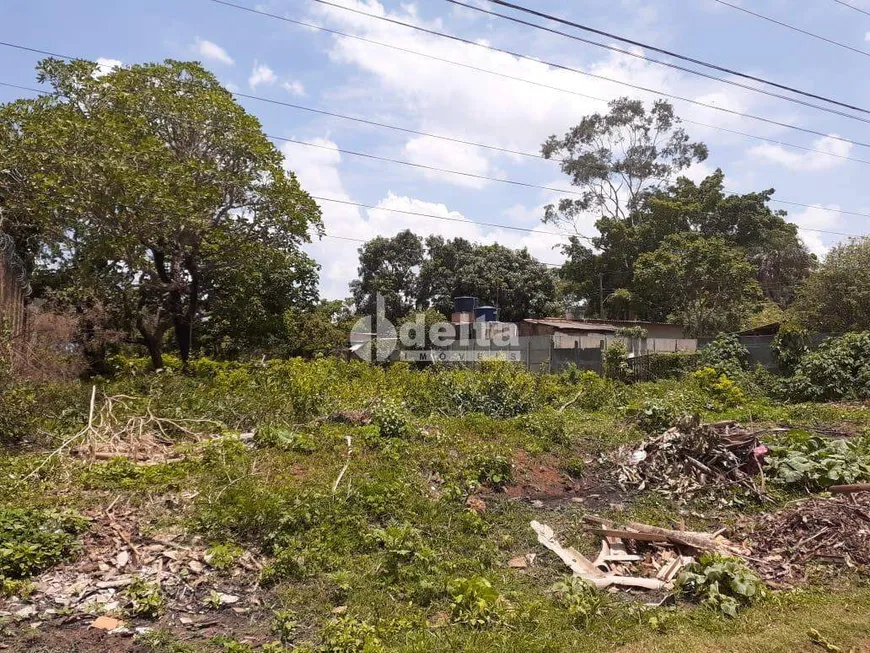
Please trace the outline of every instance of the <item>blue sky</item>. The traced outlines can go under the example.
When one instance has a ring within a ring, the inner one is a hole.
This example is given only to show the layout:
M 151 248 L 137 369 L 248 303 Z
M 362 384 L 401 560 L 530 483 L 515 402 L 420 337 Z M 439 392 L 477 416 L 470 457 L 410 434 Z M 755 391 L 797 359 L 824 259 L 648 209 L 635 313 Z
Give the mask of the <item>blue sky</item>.
M 550 134 L 561 134 L 585 114 L 605 108 L 598 102 L 335 36 L 202 0 L 84 0 L 74 3 L 43 0 L 4 0 L 0 15 L 0 40 L 70 55 L 132 63 L 174 58 L 200 60 L 232 90 L 521 151 L 535 152 Z M 553 231 L 539 222 L 543 207 L 559 194 L 365 160 L 336 151 L 340 148 L 562 189 L 568 184 L 554 163 L 372 127 L 242 98 L 245 109 L 258 116 L 268 134 L 319 143 L 324 149 L 280 143 L 288 166 L 312 194 L 376 206 L 453 217 L 454 222 L 322 202 L 328 234 L 364 239 L 410 227 L 421 235 L 434 233 L 527 248 L 542 261 L 560 263 L 559 236 L 481 227 L 471 220 Z M 669 49 L 861 106 L 870 106 L 870 57 L 829 45 L 707 0 L 687 1 L 590 0 L 566 2 L 524 0 L 523 4 Z M 870 142 L 869 125 L 707 80 L 432 0 L 413 2 L 332 0 L 369 13 L 393 17 L 598 74 L 854 140 Z M 726 172 L 726 186 L 734 192 L 775 188 L 777 198 L 814 206 L 807 208 L 779 205 L 802 227 L 857 234 L 870 234 L 870 218 L 834 213 L 824 208 L 870 213 L 866 164 L 780 146 L 688 123 L 690 135 L 710 145 L 710 159 L 687 173 L 697 180 L 719 166 Z M 651 101 L 657 96 L 432 36 L 305 0 L 233 0 L 240 4 L 603 99 L 629 95 Z M 743 6 L 869 52 L 870 17 L 828 0 L 743 0 Z M 678 114 L 686 119 L 870 161 L 868 149 L 674 101 Z M 344 297 L 356 270 L 358 242 L 326 238 L 308 248 L 321 264 L 321 292 L 329 298 Z M 33 86 L 37 55 L 0 47 L 0 81 Z M 806 230 L 801 233 L 810 248 L 822 255 L 840 237 Z M 0 101 L 10 101 L 22 93 L 0 86 Z M 594 215 L 580 227 L 591 234 Z M 869 11 L 870 0 L 850 0 Z M 468 1 L 497 10 L 483 0 Z

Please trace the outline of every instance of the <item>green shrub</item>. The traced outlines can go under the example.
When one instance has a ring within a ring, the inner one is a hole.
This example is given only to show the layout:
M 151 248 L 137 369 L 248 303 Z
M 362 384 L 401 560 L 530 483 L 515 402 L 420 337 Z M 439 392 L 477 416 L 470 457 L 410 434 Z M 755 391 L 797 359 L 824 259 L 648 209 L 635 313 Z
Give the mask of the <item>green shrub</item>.
M 456 623 L 460 623 L 475 627 L 482 627 L 498 619 L 498 605 L 501 597 L 498 592 L 486 578 L 476 576 L 471 578 L 455 578 L 448 583 L 447 589 L 451 600 L 450 607 L 452 620 Z
M 136 578 L 124 589 L 123 596 L 128 601 L 127 610 L 131 616 L 155 619 L 161 615 L 165 609 L 165 600 L 158 584 L 147 582 L 140 578 Z
M 324 628 L 322 635 L 324 644 L 323 648 L 326 653 L 380 653 L 385 650 L 374 626 L 364 621 L 348 616 L 344 616 L 330 620 Z
M 804 355 L 810 351 L 810 340 L 808 332 L 801 328 L 783 325 L 771 341 L 771 354 L 779 369 L 783 374 L 790 375 L 794 373 L 795 369 Z
M 502 455 L 485 452 L 472 455 L 465 465 L 465 475 L 466 483 L 470 489 L 480 485 L 495 489 L 501 488 L 513 480 L 513 466 L 511 460 Z
M 35 389 L 24 383 L 16 381 L 8 364 L 0 354 L 0 445 L 7 446 L 19 444 L 33 434 L 35 417 L 38 413 Z M 0 340 L 0 351 L 4 345 Z
M 41 572 L 72 555 L 78 548 L 78 535 L 87 530 L 88 522 L 78 515 L 53 511 L 22 508 L 1 508 L 0 513 L 0 577 L 12 579 L 24 579 Z
M 719 409 L 736 407 L 741 405 L 746 401 L 745 393 L 730 379 L 725 374 L 721 374 L 711 367 L 705 367 L 692 373 L 690 378 L 703 392 L 710 396 L 714 403 L 712 407 Z
M 241 547 L 233 543 L 227 543 L 223 544 L 215 544 L 208 549 L 205 554 L 205 559 L 207 563 L 214 568 L 223 571 L 229 569 L 244 553 Z
M 298 623 L 293 612 L 288 610 L 281 610 L 274 613 L 273 617 L 271 630 L 272 634 L 279 638 L 281 643 L 286 644 L 293 640 L 295 636 Z
M 469 413 L 478 413 L 497 418 L 511 418 L 531 411 L 546 401 L 545 393 L 541 393 L 541 376 L 530 373 L 519 366 L 508 363 L 485 363 L 477 370 L 464 369 L 442 371 L 436 375 L 437 387 L 434 391 L 436 406 L 445 413 L 463 415 Z
M 317 443 L 312 435 L 303 431 L 299 431 L 290 427 L 277 425 L 266 425 L 256 430 L 256 442 L 261 446 L 273 447 L 282 451 L 289 451 L 303 453 L 311 453 L 317 449 Z
M 870 480 L 870 436 L 863 436 L 850 439 L 829 439 L 798 433 L 793 435 L 787 445 L 771 447 L 771 453 L 766 459 L 766 473 L 772 481 L 787 487 L 798 487 L 810 491 L 816 491 L 837 484 L 847 484 Z
M 403 405 L 393 401 L 387 400 L 377 403 L 372 412 L 372 421 L 378 428 L 381 437 L 391 439 L 403 439 L 409 437 L 411 430 L 410 419 Z
M 567 432 L 565 415 L 550 406 L 544 409 L 515 418 L 518 426 L 525 431 L 539 438 L 558 444 L 571 444 Z
M 736 616 L 739 609 L 752 603 L 763 594 L 764 588 L 759 578 L 738 559 L 707 552 L 682 572 L 676 584 L 678 591 L 700 602 L 706 607 L 730 617 Z
M 829 401 L 842 399 L 853 400 L 863 400 L 870 399 L 870 331 L 855 333 L 848 333 L 840 337 L 829 339 L 822 343 L 817 350 L 805 354 L 796 367 L 794 376 L 786 382 L 786 391 L 791 399 L 799 401 Z
M 624 343 L 620 341 L 614 341 L 605 349 L 602 355 L 602 370 L 605 377 L 612 379 L 625 381 L 630 377 L 631 371 L 628 361 L 628 351 Z
M 569 615 L 583 628 L 587 628 L 594 618 L 601 615 L 604 601 L 601 593 L 595 586 L 580 578 L 571 577 L 552 585 L 551 590 L 557 602 L 568 611 Z
M 733 334 L 721 334 L 710 343 L 701 349 L 699 361 L 700 366 L 714 369 L 718 375 L 725 375 L 732 378 L 738 377 L 747 367 L 749 352 L 740 342 L 739 337 Z

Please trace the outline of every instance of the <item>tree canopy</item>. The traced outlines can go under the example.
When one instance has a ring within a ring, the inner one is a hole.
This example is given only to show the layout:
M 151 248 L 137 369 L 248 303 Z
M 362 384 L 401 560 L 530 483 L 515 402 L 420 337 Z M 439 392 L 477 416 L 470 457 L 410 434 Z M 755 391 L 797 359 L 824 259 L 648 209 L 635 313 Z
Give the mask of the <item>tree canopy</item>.
M 377 292 L 384 296 L 386 317 L 395 323 L 415 310 L 433 309 L 448 317 L 453 311 L 453 298 L 466 295 L 477 296 L 482 303 L 499 306 L 501 319 L 508 321 L 543 315 L 552 310 L 556 299 L 555 277 L 544 265 L 533 258 L 527 250 L 515 250 L 499 245 L 479 245 L 458 237 L 450 240 L 434 235 L 423 239 L 406 230 L 391 238 L 377 237 L 360 248 L 359 278 L 351 283 L 355 303 L 360 312 L 370 314 L 374 312 L 374 300 Z
M 815 332 L 839 334 L 849 331 L 870 331 L 870 238 L 850 240 L 831 249 L 820 268 L 810 276 L 798 291 L 797 297 L 789 313 L 802 327 Z
M 136 65 L 101 75 L 93 62 L 46 59 L 38 65 L 39 79 L 52 85 L 52 94 L 35 100 L 22 100 L 0 107 L 0 194 L 3 198 L 5 228 L 14 236 L 28 264 L 63 282 L 64 289 L 79 302 L 97 301 L 109 308 L 114 324 L 147 346 L 155 366 L 162 365 L 164 334 L 173 332 L 182 360 L 189 356 L 198 329 L 206 320 L 217 333 L 241 313 L 239 302 L 248 296 L 263 314 L 276 314 L 279 304 L 309 303 L 316 293 L 316 266 L 298 247 L 321 228 L 320 209 L 283 165 L 283 156 L 264 134 L 258 121 L 233 100 L 232 95 L 200 64 L 168 60 L 161 64 Z

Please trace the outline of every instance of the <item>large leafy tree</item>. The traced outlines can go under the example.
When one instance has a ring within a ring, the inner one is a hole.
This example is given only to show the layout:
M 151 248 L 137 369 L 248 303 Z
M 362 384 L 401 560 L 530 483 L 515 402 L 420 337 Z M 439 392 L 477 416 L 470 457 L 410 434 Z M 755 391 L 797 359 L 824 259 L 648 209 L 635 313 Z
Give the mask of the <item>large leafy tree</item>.
M 568 175 L 580 196 L 561 200 L 558 204 L 547 206 L 544 221 L 577 227 L 577 219 L 588 212 L 616 220 L 631 220 L 634 211 L 638 209 L 644 197 L 652 191 L 666 187 L 677 174 L 694 163 L 707 159 L 706 145 L 693 142 L 682 128 L 671 104 L 662 100 L 655 102 L 649 110 L 638 100 L 621 98 L 610 102 L 607 114 L 596 113 L 585 117 L 561 138 L 552 135 L 541 147 L 545 158 L 558 159 L 563 172 Z
M 351 282 L 350 288 L 358 312 L 367 315 L 374 315 L 376 308 L 376 301 L 378 293 L 384 298 L 386 319 L 394 322 L 414 309 L 416 303 L 419 268 L 423 261 L 424 251 L 422 239 L 407 229 L 392 237 L 377 237 L 367 242 L 358 250 L 359 254 L 358 278 Z
M 840 334 L 849 331 L 861 331 L 870 330 L 870 238 L 851 240 L 835 247 L 828 253 L 822 265 L 806 281 L 800 289 L 791 311 L 799 324 L 808 330 L 815 332 Z
M 720 238 L 742 250 L 767 298 L 781 305 L 786 305 L 792 300 L 797 287 L 817 262 L 799 239 L 796 226 L 785 221 L 785 212 L 775 212 L 768 207 L 773 191 L 727 196 L 723 189 L 723 173 L 718 170 L 697 184 L 683 177 L 667 188 L 648 194 L 629 220 L 603 217 L 596 222 L 600 235 L 592 240 L 593 248 L 574 238 L 566 251 L 568 259 L 560 273 L 572 292 L 585 299 L 588 310 L 612 317 L 634 317 L 653 320 L 649 305 L 633 301 L 636 260 L 644 253 L 655 251 L 667 237 L 677 234 L 695 234 L 708 238 Z
M 311 229 L 321 229 L 319 207 L 283 167 L 283 157 L 264 135 L 258 120 L 244 111 L 214 77 L 198 64 L 174 61 L 121 68 L 101 76 L 95 63 L 47 59 L 38 65 L 39 78 L 54 88 L 49 97 L 15 102 L 0 109 L 0 194 L 3 198 L 5 219 L 31 264 L 68 279 L 67 289 L 77 289 L 108 308 L 114 321 L 146 345 L 155 366 L 161 366 L 165 333 L 173 333 L 182 359 L 188 359 L 204 309 L 233 305 L 227 269 L 239 278 L 279 259 L 284 277 L 302 298 L 311 294 L 313 264 L 298 250 Z
M 648 313 L 653 319 L 668 319 L 682 324 L 692 336 L 705 336 L 738 329 L 757 307 L 762 297 L 753 266 L 747 260 L 744 252 L 721 237 L 705 237 L 699 234 L 679 233 L 667 237 L 656 250 L 642 254 L 636 262 L 634 301 L 645 306 Z
M 512 321 L 544 315 L 553 310 L 555 305 L 556 289 L 554 276 L 545 265 L 533 258 L 526 249 L 515 250 L 499 245 L 477 245 L 461 238 L 446 240 L 440 236 L 431 236 L 426 240 L 427 256 L 420 270 L 419 305 L 431 307 L 446 315 L 453 313 L 453 298 L 459 296 L 477 296 L 482 303 L 499 306 L 501 320 Z

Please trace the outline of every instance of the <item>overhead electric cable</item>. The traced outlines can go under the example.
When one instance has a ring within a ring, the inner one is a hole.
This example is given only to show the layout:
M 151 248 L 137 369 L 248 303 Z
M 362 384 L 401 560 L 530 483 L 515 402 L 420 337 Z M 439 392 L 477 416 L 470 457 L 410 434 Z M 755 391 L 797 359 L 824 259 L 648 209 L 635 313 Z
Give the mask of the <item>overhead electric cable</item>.
M 613 39 L 650 50 L 709 68 L 772 86 L 798 94 L 866 113 L 870 110 L 782 84 L 699 59 L 681 54 L 645 43 L 624 37 L 572 21 L 503 0 L 487 0 L 491 3 L 523 12 Z
M 870 17 L 870 13 L 866 10 L 862 9 L 844 1 L 845 0 L 832 0 L 841 5 L 849 8 L 866 15 Z
M 565 192 L 573 194 L 581 194 L 574 191 L 538 186 L 521 182 L 512 182 L 470 173 L 440 168 L 348 150 L 267 134 L 270 139 L 314 147 L 381 161 L 431 170 L 451 174 L 474 177 L 494 181 L 512 183 L 555 192 Z M 836 213 L 870 218 L 870 214 L 838 209 L 827 207 L 771 198 L 770 202 L 790 205 Z M 471 221 L 479 225 L 565 237 L 575 235 L 583 239 L 589 240 L 589 238 L 578 234 L 571 234 L 552 232 L 547 232 L 535 229 L 517 227 L 495 223 L 476 222 Z M 401 211 L 330 198 L 315 197 L 322 200 L 342 203 L 380 210 L 390 210 L 417 215 L 424 215 L 414 212 Z M 859 235 L 804 227 L 799 227 L 805 230 L 834 235 L 849 237 L 863 237 Z M 48 95 L 47 91 L 4 82 L 0 82 L 0 86 L 5 86 L 25 90 L 44 95 Z M 465 222 L 469 221 L 441 216 L 426 215 L 439 219 Z M 727 195 L 739 195 L 739 193 L 722 189 Z
M 256 100 L 361 123 L 472 146 L 533 158 L 544 159 L 542 155 L 529 152 L 524 152 L 503 147 L 465 140 L 454 137 L 426 132 L 328 111 L 270 98 L 243 93 L 237 91 L 231 93 L 238 97 Z M 801 145 L 688 119 L 681 119 L 682 122 L 737 135 L 761 141 L 867 165 L 870 165 L 870 160 L 861 159 Z M 78 58 L 49 51 L 1 41 L 0 46 L 3 46 L 54 57 L 73 60 Z M 543 85 L 548 88 L 573 94 L 606 104 L 609 102 L 605 99 L 565 89 Z M 40 90 L 7 83 L 1 85 L 24 90 L 28 90 L 38 93 L 45 93 Z M 514 77 L 509 77 L 514 80 L 539 85 L 535 82 Z M 115 64 L 94 64 L 102 68 L 114 68 Z M 561 161 L 557 157 L 552 161 Z M 482 72 L 490 72 L 478 68 Z
M 836 46 L 865 56 L 870 57 L 870 52 L 857 48 L 848 45 L 821 35 L 805 30 L 762 14 L 750 10 L 723 0 L 714 0 L 720 4 L 774 24 L 784 27 L 791 30 Z
M 836 135 L 730 109 L 669 93 L 622 81 L 559 64 L 516 53 L 480 43 L 468 41 L 469 45 L 480 47 L 555 68 L 572 72 L 589 77 L 607 81 L 655 95 L 667 97 L 729 114 L 743 117 L 778 126 L 860 146 L 870 148 L 870 143 L 852 140 Z M 424 53 L 414 50 L 339 31 L 321 26 L 221 0 L 208 0 L 211 2 L 308 28 L 414 55 L 497 76 L 583 97 L 591 98 L 583 93 L 534 81 Z M 462 40 L 451 35 L 444 35 L 454 40 Z

